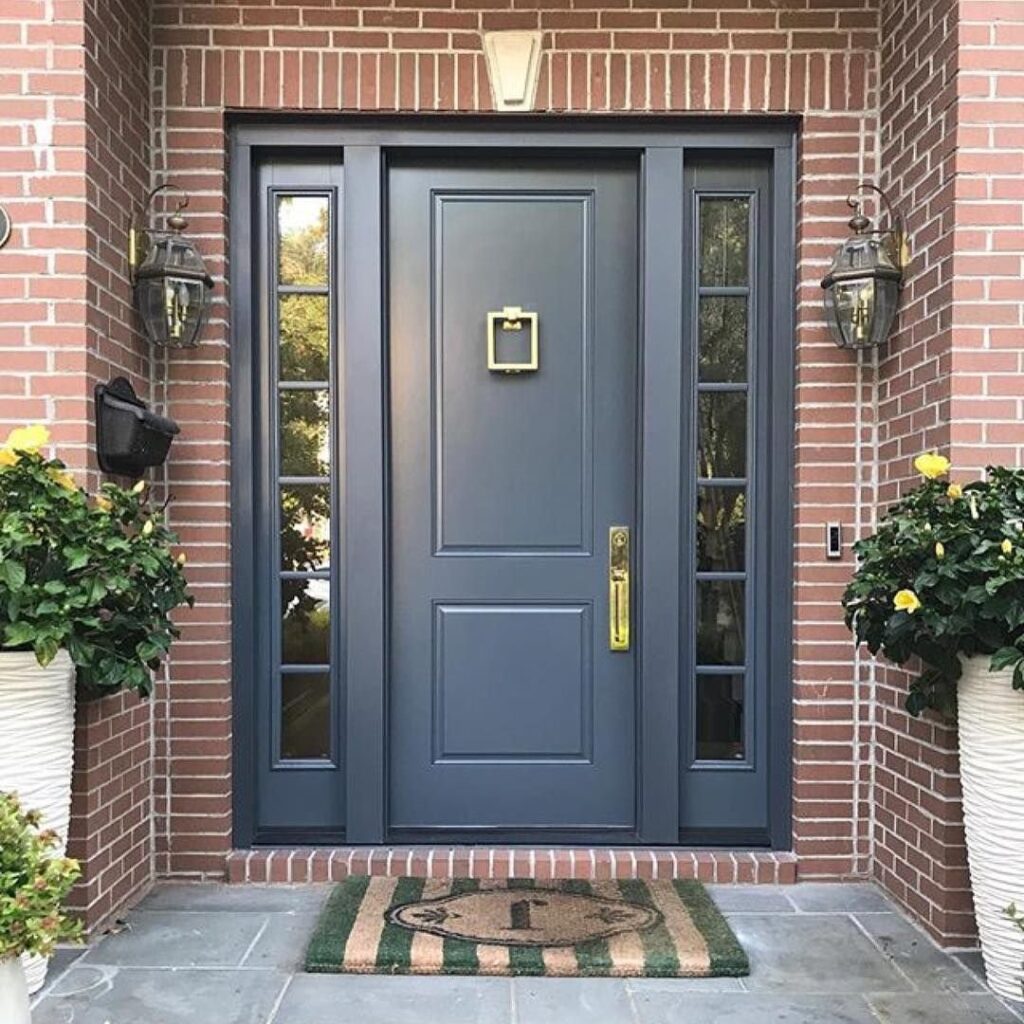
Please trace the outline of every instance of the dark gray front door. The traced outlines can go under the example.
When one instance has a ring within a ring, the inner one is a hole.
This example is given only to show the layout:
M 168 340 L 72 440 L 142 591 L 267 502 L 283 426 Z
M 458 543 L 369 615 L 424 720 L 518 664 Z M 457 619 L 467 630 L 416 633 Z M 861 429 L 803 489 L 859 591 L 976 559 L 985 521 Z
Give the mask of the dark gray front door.
M 390 391 L 390 617 L 388 823 L 392 832 L 522 835 L 630 831 L 636 828 L 636 615 L 629 650 L 610 649 L 609 530 L 625 526 L 636 552 L 638 300 L 638 162 L 632 157 L 510 157 L 404 156 L 389 168 L 387 199 Z M 536 313 L 536 368 L 511 373 L 489 366 L 488 315 L 518 306 L 522 317 L 494 316 L 491 364 L 530 363 L 532 314 Z

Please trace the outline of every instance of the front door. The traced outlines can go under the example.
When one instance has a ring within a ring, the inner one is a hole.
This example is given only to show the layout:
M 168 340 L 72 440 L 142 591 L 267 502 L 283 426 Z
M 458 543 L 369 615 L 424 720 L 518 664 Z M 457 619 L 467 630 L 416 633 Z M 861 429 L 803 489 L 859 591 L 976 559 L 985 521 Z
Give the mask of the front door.
M 460 154 L 402 157 L 391 162 L 387 181 L 388 347 L 390 366 L 390 616 L 388 712 L 388 826 L 395 836 L 583 837 L 635 832 L 637 819 L 636 611 L 630 605 L 637 546 L 638 162 L 634 157 L 483 157 Z

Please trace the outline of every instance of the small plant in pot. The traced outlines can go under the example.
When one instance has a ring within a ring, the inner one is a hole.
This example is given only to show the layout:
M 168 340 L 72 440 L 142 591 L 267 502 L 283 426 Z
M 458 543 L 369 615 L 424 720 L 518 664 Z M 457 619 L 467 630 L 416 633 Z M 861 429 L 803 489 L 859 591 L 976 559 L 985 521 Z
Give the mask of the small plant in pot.
M 29 1024 L 30 1019 L 27 987 L 20 958 L 28 954 L 47 958 L 59 941 L 76 941 L 80 935 L 80 924 L 63 911 L 63 902 L 79 874 L 79 863 L 54 853 L 61 840 L 54 831 L 41 829 L 41 814 L 37 811 L 25 811 L 15 794 L 0 793 L 0 1020 L 7 1024 Z
M 957 717 L 965 825 L 973 895 L 988 982 L 996 993 L 1021 1001 L 1024 934 L 1006 913 L 1007 906 L 1024 904 L 1024 636 L 1024 470 L 988 467 L 985 479 L 962 484 L 948 482 L 949 462 L 941 456 L 927 453 L 914 462 L 924 481 L 884 514 L 875 533 L 854 545 L 859 564 L 843 598 L 847 624 L 858 640 L 898 665 L 911 664 L 915 673 L 905 702 L 912 716 L 932 711 Z
M 126 489 L 107 482 L 93 498 L 80 488 L 62 461 L 42 453 L 50 438 L 44 426 L 30 426 L 13 430 L 0 451 L 0 791 L 16 791 L 25 804 L 40 808 L 44 825 L 58 835 L 62 853 L 67 836 L 70 807 L 76 676 L 82 694 L 101 695 L 126 690 L 145 696 L 152 689 L 152 677 L 177 634 L 170 615 L 178 606 L 189 602 L 181 557 L 174 554 L 175 536 L 167 529 L 163 509 L 152 506 L 143 482 Z M 30 992 L 42 986 L 46 962 L 37 958 L 27 965 Z

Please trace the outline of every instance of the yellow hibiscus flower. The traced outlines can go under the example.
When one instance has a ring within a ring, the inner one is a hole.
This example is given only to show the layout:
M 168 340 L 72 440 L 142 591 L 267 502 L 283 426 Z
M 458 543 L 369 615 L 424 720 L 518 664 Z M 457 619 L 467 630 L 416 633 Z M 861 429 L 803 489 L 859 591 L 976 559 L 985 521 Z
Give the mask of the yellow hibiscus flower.
M 95 498 L 96 505 L 101 511 L 108 512 L 112 509 L 112 504 L 108 498 L 102 495 L 100 495 Z
M 154 525 L 152 520 L 147 520 L 143 526 L 141 531 L 142 536 L 147 537 L 152 534 L 154 529 Z
M 146 486 L 145 480 L 139 480 L 131 489 L 131 494 L 138 495 L 142 493 Z
M 14 452 L 7 448 L 0 448 L 0 468 L 12 466 L 16 464 L 19 458 L 16 452 Z
M 1001 549 L 1004 554 L 1009 555 L 1013 550 L 1013 546 L 1012 542 L 1008 539 L 1004 539 L 1001 544 Z
M 187 558 L 186 553 L 182 552 L 178 554 L 176 561 L 179 566 L 183 566 L 187 563 Z
M 16 428 L 10 432 L 6 442 L 6 447 L 14 451 L 36 452 L 45 445 L 49 443 L 50 437 L 49 431 L 44 425 L 37 424 L 28 426 Z
M 961 485 L 952 482 L 947 489 L 947 496 L 951 499 L 958 499 L 962 497 L 963 493 Z
M 950 462 L 947 458 L 936 453 L 926 453 L 917 457 L 914 462 L 915 468 L 925 477 L 929 479 L 936 479 L 947 474 L 950 468 Z
M 905 589 L 897 592 L 893 600 L 893 605 L 895 609 L 905 611 L 911 615 L 921 607 L 921 601 L 913 590 Z
M 56 470 L 51 472 L 52 478 L 61 486 L 70 491 L 76 490 L 77 486 L 74 479 L 70 473 L 62 471 Z
M 940 542 L 936 542 L 935 547 L 935 555 L 937 559 L 942 559 L 945 555 L 945 550 L 944 545 Z

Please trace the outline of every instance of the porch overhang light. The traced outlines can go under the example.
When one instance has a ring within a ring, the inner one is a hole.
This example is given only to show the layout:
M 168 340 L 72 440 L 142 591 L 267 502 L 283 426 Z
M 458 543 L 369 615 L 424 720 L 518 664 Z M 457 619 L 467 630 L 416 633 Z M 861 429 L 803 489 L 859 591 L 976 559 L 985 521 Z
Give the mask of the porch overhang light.
M 188 205 L 188 196 L 182 193 L 174 212 L 166 218 L 166 230 L 132 224 L 129 239 L 129 258 L 130 276 L 134 290 L 134 304 L 147 337 L 153 345 L 189 349 L 198 345 L 209 314 L 213 281 L 195 244 L 182 234 L 189 224 L 181 211 Z M 167 182 L 150 191 L 143 206 L 142 219 L 145 225 L 154 197 L 168 190 L 182 191 L 176 186 Z M 145 255 L 139 258 L 144 245 Z
M 854 233 L 837 250 L 829 271 L 820 284 L 825 291 L 824 310 L 829 328 L 838 347 L 850 349 L 868 349 L 882 344 L 888 337 L 897 313 L 899 296 L 909 258 L 902 218 L 893 215 L 891 204 L 883 191 L 871 183 L 861 183 L 846 202 L 855 212 L 848 225 Z M 871 191 L 879 196 L 889 218 L 888 225 L 876 228 L 862 210 L 864 191 Z

